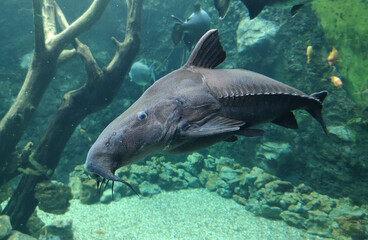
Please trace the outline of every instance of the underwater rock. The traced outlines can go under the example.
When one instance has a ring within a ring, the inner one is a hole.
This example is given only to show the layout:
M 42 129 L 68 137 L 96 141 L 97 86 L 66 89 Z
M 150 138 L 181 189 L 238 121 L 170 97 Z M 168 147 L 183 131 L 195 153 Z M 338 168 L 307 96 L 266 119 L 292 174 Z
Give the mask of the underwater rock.
M 204 169 L 202 169 L 202 170 L 198 176 L 198 178 L 202 186 L 206 186 L 205 185 L 208 179 L 210 172 Z
M 228 166 L 232 167 L 236 162 L 235 161 L 233 158 L 231 158 L 220 156 L 220 158 L 216 158 L 215 161 L 215 165 L 216 163 L 217 167 Z
M 37 240 L 37 238 L 35 238 L 29 235 L 22 233 L 18 231 L 12 231 L 12 234 L 6 239 L 9 240 Z M 43 240 L 42 236 L 40 239 Z
M 176 190 L 183 189 L 187 189 L 188 187 L 188 182 L 182 179 L 177 177 L 173 177 L 172 180 L 171 185 L 171 189 Z
M 216 169 L 216 160 L 213 156 L 209 155 L 208 154 L 207 158 L 204 159 L 204 165 L 206 166 L 204 166 L 206 170 L 213 171 L 217 170 Z
M 89 180 L 90 178 L 84 166 L 84 164 L 80 164 L 82 165 L 77 165 L 74 169 L 69 175 L 69 181 L 68 185 L 70 188 L 74 199 L 79 199 L 81 195 L 82 191 L 82 182 L 86 180 Z
M 187 157 L 187 160 L 189 164 L 189 169 L 186 169 L 188 172 L 194 176 L 198 175 L 202 170 L 203 169 L 205 164 L 204 161 L 204 156 L 201 154 L 195 152 L 191 154 Z
M 68 240 L 73 239 L 72 222 L 72 220 L 68 220 L 70 221 L 56 221 L 49 225 L 46 226 L 41 230 L 46 233 L 46 238 L 44 239 L 49 239 L 49 236 L 51 236 L 57 237 L 61 240 Z M 42 239 L 42 238 L 43 237 L 39 238 Z
M 219 173 L 219 177 L 224 180 L 228 182 L 229 181 L 231 181 L 237 178 L 238 176 L 238 172 L 236 171 L 232 168 L 225 166 L 221 168 Z
M 305 221 L 304 225 L 307 230 L 308 233 L 325 237 L 332 237 L 331 232 L 332 234 L 332 225 L 333 227 L 332 221 L 329 217 L 328 219 L 328 214 L 318 210 L 314 211 L 313 210 L 308 212 L 309 216 L 309 218 Z
M 152 181 L 157 180 L 158 176 L 158 170 L 150 166 L 145 165 L 141 165 L 133 164 L 130 169 L 130 174 L 133 175 L 133 174 L 136 175 L 138 182 L 141 182 L 145 180 Z
M 362 218 L 357 218 L 350 216 L 347 215 L 343 216 L 336 217 L 335 220 L 338 224 L 339 227 L 334 229 L 333 234 L 335 236 L 350 236 L 354 239 L 367 239 L 368 237 L 368 231 L 367 227 L 368 221 Z
M 80 196 L 80 200 L 82 204 L 91 204 L 96 203 L 99 201 L 100 197 L 97 190 L 96 189 L 96 181 L 92 179 L 90 179 L 82 182 L 82 186 Z
M 157 194 L 161 192 L 161 189 L 159 185 L 150 183 L 151 182 L 145 181 L 139 185 L 139 190 L 143 197 L 144 196 L 151 196 Z
M 307 220 L 299 214 L 295 212 L 287 211 L 282 211 L 284 212 L 280 213 L 280 216 L 288 225 L 293 226 L 297 228 L 300 228 L 305 229 L 304 225 L 304 221 Z
M 35 188 L 35 197 L 39 202 L 39 208 L 44 211 L 49 213 L 60 214 L 64 214 L 68 209 L 69 205 L 69 200 L 71 200 L 73 196 L 72 196 L 70 188 L 68 186 L 56 181 L 43 181 L 45 182 L 38 183 Z
M 27 233 L 28 233 L 34 237 L 38 237 L 40 234 L 41 230 L 45 225 L 45 224 L 38 216 L 36 210 L 31 216 L 27 222 L 26 225 Z
M 1 215 L 0 218 L 0 239 L 2 239 L 10 234 L 12 230 L 12 228 L 9 216 L 5 215 Z
M 184 174 L 184 179 L 188 182 L 188 186 L 192 188 L 197 188 L 201 187 L 201 183 L 198 178 L 191 175 L 190 173 L 186 172 Z
M 334 136 L 335 136 L 339 139 L 346 142 L 355 142 L 356 138 L 356 134 L 347 126 L 330 126 L 328 129 L 329 133 Z
M 258 18 L 251 20 L 247 17 L 243 18 L 238 25 L 237 34 L 237 46 L 238 52 L 242 52 L 253 46 L 257 45 L 261 45 L 260 43 L 268 39 L 272 39 L 275 36 L 279 29 L 279 26 L 274 23 L 275 22 L 270 21 L 260 18 Z
M 281 219 L 280 215 L 283 210 L 281 208 L 273 206 L 265 205 L 261 205 L 258 207 L 253 209 L 255 215 L 264 217 L 270 219 Z

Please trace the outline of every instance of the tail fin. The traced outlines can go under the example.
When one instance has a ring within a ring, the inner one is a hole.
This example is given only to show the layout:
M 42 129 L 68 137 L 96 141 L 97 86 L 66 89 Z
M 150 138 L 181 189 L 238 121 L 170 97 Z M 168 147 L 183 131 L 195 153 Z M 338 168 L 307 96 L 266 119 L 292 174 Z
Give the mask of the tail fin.
M 175 46 L 179 44 L 179 43 L 182 39 L 183 35 L 183 25 L 182 27 L 183 21 L 173 15 L 170 16 L 174 19 L 175 24 L 173 28 L 172 35 L 172 39 L 174 43 Z
M 308 113 L 314 117 L 321 125 L 326 135 L 328 135 L 328 131 L 327 130 L 326 125 L 322 117 L 321 110 L 322 112 L 322 104 L 324 100 L 327 95 L 327 91 L 320 91 L 322 92 L 313 93 L 311 96 L 317 100 L 321 103 L 319 106 L 320 107 L 315 107 L 308 109 L 307 108 Z
M 151 76 L 153 80 L 154 83 L 156 80 L 155 71 L 155 67 L 156 61 L 155 61 L 151 64 L 150 68 L 151 72 Z

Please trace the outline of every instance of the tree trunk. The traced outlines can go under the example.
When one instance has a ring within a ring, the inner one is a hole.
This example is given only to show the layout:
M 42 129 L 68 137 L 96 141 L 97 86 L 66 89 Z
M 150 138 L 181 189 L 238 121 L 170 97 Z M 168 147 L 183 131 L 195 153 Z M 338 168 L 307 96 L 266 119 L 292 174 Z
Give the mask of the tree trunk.
M 59 162 L 60 156 L 68 140 L 71 136 L 75 129 L 86 116 L 108 105 L 116 94 L 122 83 L 123 77 L 129 70 L 139 49 L 140 41 L 139 32 L 140 34 L 142 4 L 142 0 L 127 0 L 128 6 L 128 13 L 127 30 L 124 42 L 121 43 L 114 39 L 113 40 L 117 47 L 115 56 L 107 68 L 102 71 L 99 69 L 88 48 L 88 47 L 75 40 L 74 45 L 84 61 L 88 75 L 88 79 L 85 85 L 78 89 L 69 92 L 64 96 L 64 100 L 42 138 L 39 145 L 31 157 L 40 164 L 45 166 L 50 170 L 54 171 Z M 9 215 L 14 229 L 22 230 L 38 203 L 34 196 L 34 189 L 36 184 L 46 179 L 45 175 L 39 176 L 27 175 L 23 175 L 22 179 L 5 209 L 2 214 Z

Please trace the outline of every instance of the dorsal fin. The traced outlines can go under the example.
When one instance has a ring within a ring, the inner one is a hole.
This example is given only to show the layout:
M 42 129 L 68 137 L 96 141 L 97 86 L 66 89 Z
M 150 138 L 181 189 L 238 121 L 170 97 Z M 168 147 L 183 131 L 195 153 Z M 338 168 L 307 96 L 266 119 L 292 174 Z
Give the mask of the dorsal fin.
M 193 66 L 213 69 L 214 68 L 224 61 L 226 57 L 226 53 L 223 49 L 221 44 L 219 40 L 218 29 L 211 29 L 207 33 L 203 35 L 196 45 L 193 51 L 184 67 L 188 67 Z

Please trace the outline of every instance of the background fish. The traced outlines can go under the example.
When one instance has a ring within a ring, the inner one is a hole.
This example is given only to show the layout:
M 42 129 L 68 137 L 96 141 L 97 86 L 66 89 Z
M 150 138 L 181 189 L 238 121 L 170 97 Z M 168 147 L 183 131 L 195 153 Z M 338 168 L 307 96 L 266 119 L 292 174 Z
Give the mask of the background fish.
M 252 19 L 258 16 L 261 12 L 265 6 L 279 8 L 291 8 L 291 15 L 292 13 L 293 17 L 304 4 L 312 2 L 314 0 L 242 0 L 249 12 L 250 19 Z
M 130 81 L 135 83 L 141 86 L 145 86 L 150 85 L 154 82 L 156 81 L 156 79 L 154 71 L 154 63 L 150 66 L 148 66 L 145 62 L 145 60 L 141 59 L 133 64 L 129 73 Z
M 221 19 L 223 19 L 226 15 L 228 11 L 229 7 L 231 3 L 231 0 L 214 0 L 214 5 L 215 7 L 219 13 L 220 20 Z
M 191 50 L 193 45 L 200 39 L 202 35 L 206 33 L 210 28 L 210 21 L 211 19 L 207 12 L 201 8 L 199 3 L 196 3 L 194 7 L 194 11 L 187 20 L 183 21 L 173 15 L 171 15 L 175 22 L 173 29 L 172 35 L 172 39 L 176 47 L 182 39 L 189 50 Z

